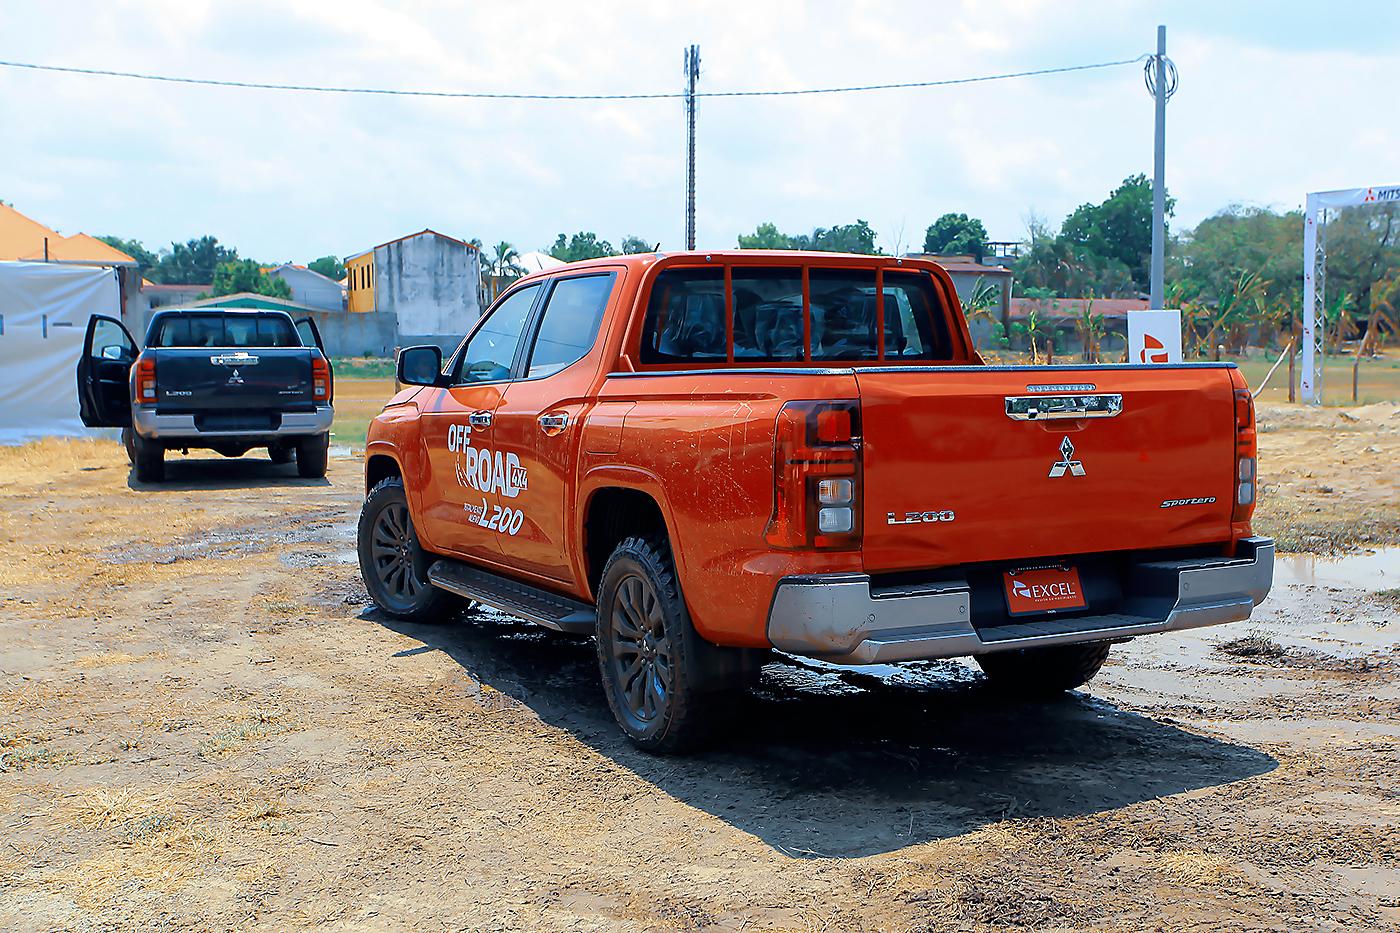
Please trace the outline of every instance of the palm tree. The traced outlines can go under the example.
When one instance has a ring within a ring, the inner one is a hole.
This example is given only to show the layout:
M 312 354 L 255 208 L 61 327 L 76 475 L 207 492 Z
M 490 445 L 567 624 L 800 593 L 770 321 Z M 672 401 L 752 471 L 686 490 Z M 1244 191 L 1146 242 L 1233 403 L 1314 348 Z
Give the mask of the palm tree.
M 1088 298 L 1078 312 L 1075 318 L 1075 324 L 1081 337 L 1083 348 L 1082 352 L 1084 363 L 1097 363 L 1100 340 L 1104 332 L 1104 318 L 1102 314 L 1093 312 L 1093 298 Z
M 525 270 L 519 264 L 520 253 L 510 242 L 502 241 L 495 244 L 493 265 L 497 275 L 507 278 L 517 278 L 524 274 Z
M 974 284 L 972 292 L 966 299 L 961 301 L 964 313 L 970 326 L 980 318 L 985 318 L 991 326 L 993 344 L 1002 344 L 1005 339 L 1004 327 L 993 311 L 998 295 L 998 287 L 994 285 L 985 277 L 979 277 Z
M 1032 364 L 1040 363 L 1039 344 L 1041 337 L 1051 332 L 1047 321 L 1041 318 L 1038 308 L 1030 308 L 1025 322 L 1022 326 L 1029 341 L 1032 357 Z

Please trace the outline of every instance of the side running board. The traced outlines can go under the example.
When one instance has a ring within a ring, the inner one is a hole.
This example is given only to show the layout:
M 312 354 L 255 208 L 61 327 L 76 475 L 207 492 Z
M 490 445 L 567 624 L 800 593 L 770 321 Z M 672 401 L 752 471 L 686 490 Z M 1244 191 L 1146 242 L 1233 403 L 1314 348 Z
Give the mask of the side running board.
M 593 607 L 581 601 L 552 593 L 543 589 L 469 566 L 451 559 L 440 559 L 428 569 L 428 579 L 431 584 L 442 589 L 560 632 L 583 635 L 593 634 L 596 627 L 596 611 Z

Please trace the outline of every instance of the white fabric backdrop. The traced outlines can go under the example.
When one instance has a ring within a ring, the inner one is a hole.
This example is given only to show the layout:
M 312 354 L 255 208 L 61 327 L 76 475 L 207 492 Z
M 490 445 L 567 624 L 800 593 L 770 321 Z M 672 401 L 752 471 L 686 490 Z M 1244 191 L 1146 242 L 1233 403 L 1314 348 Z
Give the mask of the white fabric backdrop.
M 91 431 L 83 426 L 79 416 L 75 376 L 88 319 L 96 313 L 120 319 L 120 293 L 115 269 L 39 262 L 0 262 L 0 419 L 0 444 L 16 444 L 44 436 L 110 435 L 112 431 Z

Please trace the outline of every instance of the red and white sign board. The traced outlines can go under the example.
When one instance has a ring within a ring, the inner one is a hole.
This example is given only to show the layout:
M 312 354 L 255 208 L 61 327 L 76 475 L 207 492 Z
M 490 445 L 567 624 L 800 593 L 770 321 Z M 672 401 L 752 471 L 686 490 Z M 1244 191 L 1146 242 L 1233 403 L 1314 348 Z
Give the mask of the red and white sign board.
M 1154 364 L 1181 363 L 1183 359 L 1180 314 L 1179 310 L 1143 310 L 1127 312 L 1128 340 L 1128 364 Z

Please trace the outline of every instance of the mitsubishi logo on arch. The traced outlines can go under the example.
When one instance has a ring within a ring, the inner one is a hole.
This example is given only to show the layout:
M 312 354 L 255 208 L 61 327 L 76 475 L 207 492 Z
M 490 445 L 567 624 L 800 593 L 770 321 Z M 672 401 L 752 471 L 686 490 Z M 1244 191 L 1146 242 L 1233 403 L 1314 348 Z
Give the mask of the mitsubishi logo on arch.
M 1075 448 L 1068 436 L 1064 436 L 1059 448 L 1062 458 L 1050 467 L 1049 478 L 1055 478 L 1068 475 L 1076 477 L 1081 477 L 1087 474 L 1081 461 L 1073 459 Z

